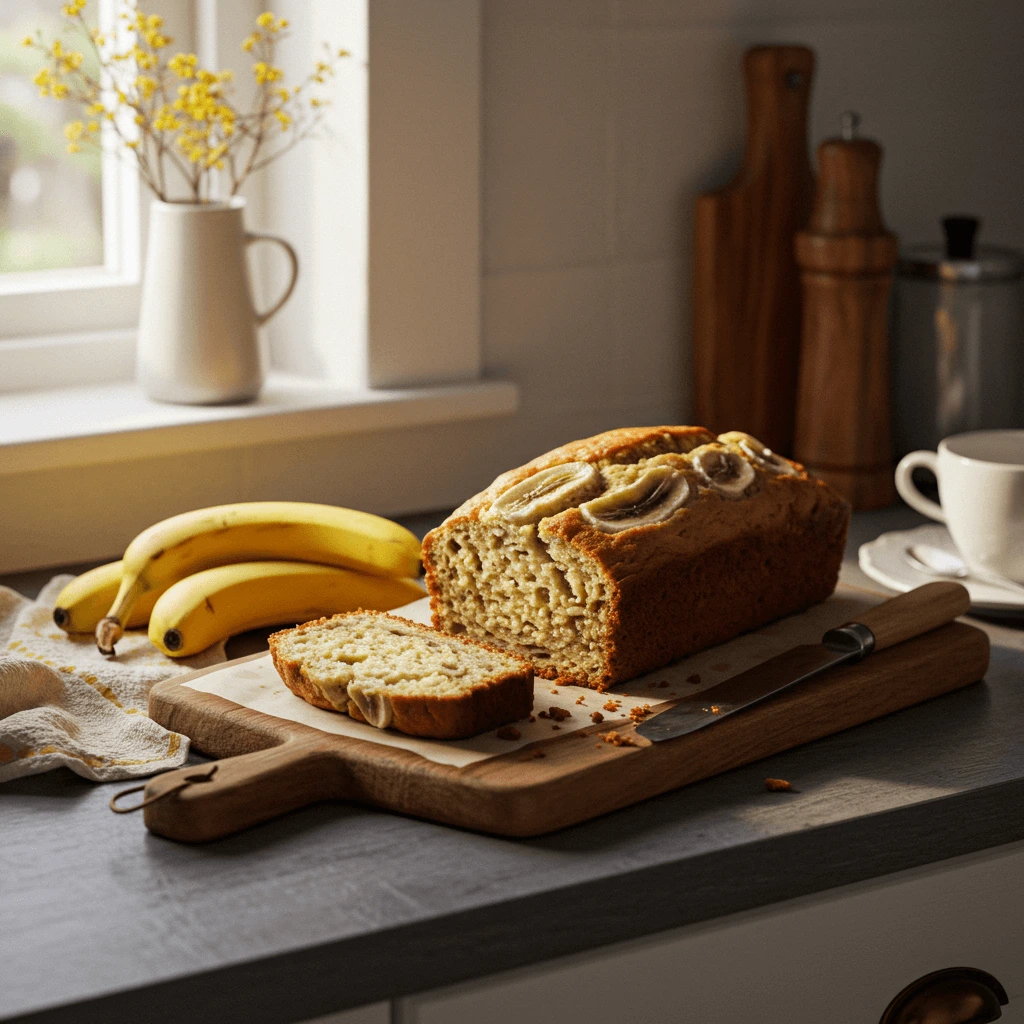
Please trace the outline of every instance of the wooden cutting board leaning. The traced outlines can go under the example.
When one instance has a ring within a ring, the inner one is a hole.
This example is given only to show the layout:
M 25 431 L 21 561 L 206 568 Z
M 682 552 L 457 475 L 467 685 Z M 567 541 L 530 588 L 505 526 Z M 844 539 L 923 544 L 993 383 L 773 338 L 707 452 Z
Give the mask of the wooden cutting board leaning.
M 802 46 L 757 46 L 747 51 L 744 60 L 747 106 L 747 141 L 742 165 L 729 185 L 696 198 L 694 216 L 693 343 L 695 420 L 719 434 L 739 424 L 771 448 L 788 456 L 792 451 L 801 325 L 801 291 L 792 238 L 810 216 L 814 177 L 808 157 L 807 120 L 815 54 Z
M 523 723 L 519 742 L 499 741 L 493 733 L 474 740 L 451 742 L 402 738 L 310 706 L 287 692 L 276 696 L 271 682 L 233 691 L 229 673 L 239 673 L 240 661 L 158 684 L 150 693 L 149 714 L 159 724 L 190 737 L 195 749 L 222 760 L 211 766 L 191 766 L 150 779 L 145 788 L 145 823 L 153 833 L 197 843 L 222 837 L 319 800 L 349 800 L 484 832 L 512 836 L 532 836 L 554 831 L 882 716 L 981 680 L 988 665 L 988 637 L 978 629 L 956 621 L 871 655 L 861 663 L 834 669 L 700 731 L 655 744 L 638 736 L 627 710 L 649 704 L 649 717 L 798 644 L 819 642 L 823 633 L 882 601 L 882 596 L 842 585 L 825 603 L 604 693 L 535 681 L 534 723 Z M 273 670 L 267 654 L 246 659 L 254 674 Z M 571 709 L 568 715 L 548 713 L 548 706 Z M 601 738 L 616 732 L 623 746 Z M 590 721 L 596 710 L 605 721 Z M 328 718 L 308 718 L 310 711 Z

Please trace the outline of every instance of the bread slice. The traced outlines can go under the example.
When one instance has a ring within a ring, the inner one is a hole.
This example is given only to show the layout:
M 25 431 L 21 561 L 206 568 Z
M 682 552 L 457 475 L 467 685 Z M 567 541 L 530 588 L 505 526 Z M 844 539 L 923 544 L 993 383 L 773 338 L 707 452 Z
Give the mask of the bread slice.
M 424 539 L 423 560 L 435 627 L 450 634 L 477 638 L 528 658 L 539 676 L 602 690 L 826 599 L 836 586 L 851 509 L 841 498 L 799 465 L 772 452 L 750 435 L 734 432 L 716 436 L 698 425 L 619 429 L 565 445 L 497 478 L 490 487 L 467 501 Z
M 529 716 L 533 701 L 533 670 L 525 660 L 484 643 L 460 637 L 447 636 L 415 622 L 381 612 L 357 611 L 324 618 L 272 634 L 268 640 L 275 667 L 288 688 L 315 707 L 342 712 L 382 729 L 390 727 L 409 735 L 448 739 L 465 738 Z

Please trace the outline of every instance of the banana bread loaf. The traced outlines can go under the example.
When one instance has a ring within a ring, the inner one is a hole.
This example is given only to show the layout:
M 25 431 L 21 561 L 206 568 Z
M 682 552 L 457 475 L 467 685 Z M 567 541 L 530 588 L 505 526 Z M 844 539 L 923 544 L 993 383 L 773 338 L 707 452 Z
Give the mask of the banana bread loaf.
M 489 641 L 528 658 L 539 676 L 601 690 L 825 599 L 835 589 L 849 521 L 850 507 L 823 483 L 742 432 L 714 435 L 699 426 L 619 429 L 568 444 L 498 477 L 488 489 L 470 499 L 424 539 L 423 558 L 434 623 L 439 630 Z
M 533 700 L 533 672 L 523 659 L 468 638 L 447 636 L 417 623 L 381 612 L 361 611 L 335 615 L 272 634 L 268 641 L 275 667 L 289 689 L 314 706 L 344 713 L 381 729 L 390 727 L 411 735 L 451 739 L 468 737 L 529 716 Z

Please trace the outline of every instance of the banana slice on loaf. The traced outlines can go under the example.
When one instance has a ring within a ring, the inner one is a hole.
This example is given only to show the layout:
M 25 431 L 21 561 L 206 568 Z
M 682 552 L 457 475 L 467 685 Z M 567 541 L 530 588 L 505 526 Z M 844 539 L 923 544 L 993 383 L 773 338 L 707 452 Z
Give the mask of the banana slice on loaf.
M 385 613 L 358 611 L 321 619 L 270 635 L 269 645 L 275 667 L 288 688 L 315 707 L 342 712 L 381 729 L 392 728 L 410 735 L 446 739 L 466 738 L 529 716 L 533 701 L 533 670 L 525 660 L 475 640 L 441 634 L 426 626 Z

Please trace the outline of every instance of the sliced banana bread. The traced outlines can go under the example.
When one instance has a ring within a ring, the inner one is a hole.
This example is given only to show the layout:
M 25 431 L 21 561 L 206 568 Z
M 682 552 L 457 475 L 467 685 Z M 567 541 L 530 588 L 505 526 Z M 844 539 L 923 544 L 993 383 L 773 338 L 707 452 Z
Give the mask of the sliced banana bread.
M 382 729 L 391 727 L 410 735 L 450 739 L 468 737 L 529 716 L 533 700 L 533 670 L 524 659 L 477 641 L 445 635 L 420 624 L 381 612 L 357 611 L 321 619 L 272 634 L 268 640 L 273 661 L 283 681 L 297 696 L 322 709 L 340 711 Z
M 423 556 L 435 627 L 448 633 L 486 640 L 529 658 L 536 674 L 601 690 L 825 599 L 836 586 L 850 514 L 849 506 L 822 482 L 743 432 L 714 435 L 699 426 L 619 429 L 563 446 L 497 478 L 489 488 L 469 500 L 424 539 Z

